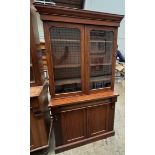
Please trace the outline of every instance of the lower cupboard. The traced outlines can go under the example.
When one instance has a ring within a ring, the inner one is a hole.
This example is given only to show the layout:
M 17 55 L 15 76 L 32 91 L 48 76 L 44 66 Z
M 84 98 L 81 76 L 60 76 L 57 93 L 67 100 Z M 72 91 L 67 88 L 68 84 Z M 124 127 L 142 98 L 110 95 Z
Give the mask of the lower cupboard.
M 117 97 L 111 97 L 113 98 L 104 99 L 93 101 L 81 103 L 73 104 L 69 104 L 62 106 L 53 107 L 51 108 L 54 119 L 54 129 L 56 145 L 55 150 L 56 153 L 66 150 L 92 142 L 101 139 L 109 137 L 114 135 L 114 129 L 113 131 L 114 122 L 115 102 L 117 101 Z

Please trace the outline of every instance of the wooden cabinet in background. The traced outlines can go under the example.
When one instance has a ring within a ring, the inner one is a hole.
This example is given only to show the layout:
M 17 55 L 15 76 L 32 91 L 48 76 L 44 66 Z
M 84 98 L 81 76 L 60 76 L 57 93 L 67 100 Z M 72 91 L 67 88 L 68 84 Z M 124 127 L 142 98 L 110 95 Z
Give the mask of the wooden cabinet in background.
M 54 118 L 55 145 L 55 153 L 59 152 L 97 140 L 111 136 L 115 133 L 113 128 L 114 122 L 115 103 L 118 95 L 114 91 L 115 67 L 117 44 L 117 36 L 118 28 L 123 17 L 122 15 L 111 14 L 63 7 L 37 3 L 34 3 L 35 6 L 40 15 L 41 20 L 43 21 L 46 51 L 47 53 L 47 62 L 49 77 L 50 93 L 52 98 L 49 105 L 51 108 L 52 114 Z
M 42 59 L 42 51 L 40 47 L 40 44 L 38 31 L 36 18 L 35 11 L 31 11 L 30 18 L 30 86 L 34 86 L 43 85 L 44 81 L 44 79 L 43 64 Z
M 50 115 L 48 107 L 48 98 L 47 93 L 48 95 L 48 86 L 46 83 L 44 86 L 40 86 L 32 87 L 30 89 L 30 126 L 30 148 L 31 152 L 37 150 L 42 149 L 48 147 L 49 142 L 50 126 L 51 122 Z
M 42 149 L 48 147 L 49 142 L 50 126 L 51 122 L 50 113 L 48 106 L 48 85 L 45 80 L 44 77 L 42 59 L 42 52 L 40 48 L 40 44 L 36 19 L 36 12 L 31 7 L 30 24 L 30 150 L 31 152 Z

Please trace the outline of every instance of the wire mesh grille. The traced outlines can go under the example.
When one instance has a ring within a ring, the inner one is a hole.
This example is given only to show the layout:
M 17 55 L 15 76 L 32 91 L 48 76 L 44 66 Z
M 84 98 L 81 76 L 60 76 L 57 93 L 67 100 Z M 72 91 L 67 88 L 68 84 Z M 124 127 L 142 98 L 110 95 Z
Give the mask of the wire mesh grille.
M 102 88 L 111 86 L 112 70 L 112 59 L 113 41 L 113 32 L 101 30 L 93 30 L 91 31 L 90 32 L 90 88 L 93 89 Z
M 68 92 L 77 91 L 81 90 L 81 74 L 80 55 L 80 32 L 78 29 L 70 28 L 57 27 L 53 27 L 50 31 L 51 36 L 52 48 L 52 52 L 54 67 L 54 71 L 55 89 L 56 93 L 61 93 Z

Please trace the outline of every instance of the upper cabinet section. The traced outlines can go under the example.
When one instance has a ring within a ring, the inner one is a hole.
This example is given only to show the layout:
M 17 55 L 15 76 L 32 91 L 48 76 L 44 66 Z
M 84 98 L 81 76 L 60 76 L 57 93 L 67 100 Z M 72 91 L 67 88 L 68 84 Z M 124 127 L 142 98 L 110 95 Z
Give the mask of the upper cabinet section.
M 50 22 L 44 25 L 45 30 L 45 34 L 46 47 L 48 55 L 49 55 L 48 60 L 48 68 L 51 93 L 54 97 L 60 95 L 71 95 L 79 93 L 86 94 L 90 94 L 92 90 L 106 90 L 104 88 L 113 89 L 114 73 L 114 67 L 111 67 L 115 64 L 115 60 L 113 57 L 115 50 L 116 39 L 114 40 L 116 33 L 116 29 L 106 29 L 101 26 L 98 27 L 94 26 L 81 25 L 69 24 L 65 24 L 58 22 Z
M 121 20 L 122 20 L 123 16 L 119 15 L 104 13 L 61 7 L 49 5 L 43 5 L 36 3 L 35 6 L 37 10 L 40 14 L 40 16 L 43 21 L 45 37 L 45 41 L 47 53 L 48 67 L 50 87 L 50 92 L 53 97 L 67 96 L 83 94 L 90 94 L 99 91 L 114 90 L 115 60 L 115 54 L 117 46 L 117 30 Z

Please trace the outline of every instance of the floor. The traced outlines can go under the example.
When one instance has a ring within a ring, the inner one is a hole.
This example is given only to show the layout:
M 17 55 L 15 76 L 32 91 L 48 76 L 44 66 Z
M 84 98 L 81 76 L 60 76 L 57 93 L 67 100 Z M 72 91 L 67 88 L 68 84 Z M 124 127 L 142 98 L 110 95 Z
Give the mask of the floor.
M 116 78 L 115 87 L 116 92 L 120 95 L 116 104 L 115 119 L 114 130 L 115 128 L 115 136 L 105 139 L 91 143 L 86 145 L 69 150 L 58 154 L 56 155 L 125 155 L 125 80 L 118 78 Z M 54 142 L 52 137 L 51 139 L 51 143 L 49 148 L 48 153 L 39 152 L 34 154 L 35 155 L 41 155 L 45 154 L 50 155 L 55 155 L 54 150 Z

